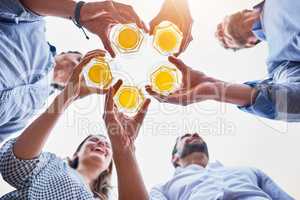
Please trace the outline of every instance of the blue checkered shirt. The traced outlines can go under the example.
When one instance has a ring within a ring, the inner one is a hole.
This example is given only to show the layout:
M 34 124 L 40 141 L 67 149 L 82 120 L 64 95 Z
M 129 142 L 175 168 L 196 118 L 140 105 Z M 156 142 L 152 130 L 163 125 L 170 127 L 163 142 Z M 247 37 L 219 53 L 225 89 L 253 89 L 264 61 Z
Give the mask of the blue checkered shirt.
M 16 190 L 7 194 L 0 198 L 2 200 L 90 200 L 95 199 L 91 191 L 84 181 L 81 175 L 75 170 L 69 167 L 67 163 L 52 153 L 43 153 L 35 159 L 29 160 L 21 160 L 15 157 L 13 150 L 13 146 L 17 139 L 12 139 L 5 143 L 0 152 L 0 172 L 4 180 L 16 189 Z

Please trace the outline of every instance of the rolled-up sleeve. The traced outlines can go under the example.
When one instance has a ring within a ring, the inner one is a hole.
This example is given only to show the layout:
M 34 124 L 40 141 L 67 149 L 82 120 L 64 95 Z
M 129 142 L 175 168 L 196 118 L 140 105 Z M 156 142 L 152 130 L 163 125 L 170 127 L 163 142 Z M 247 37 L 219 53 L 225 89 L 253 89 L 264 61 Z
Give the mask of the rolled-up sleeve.
M 36 14 L 25 8 L 19 0 L 1 0 L 0 3 L 0 21 L 7 20 L 15 21 L 17 23 L 20 21 L 34 21 L 42 19 L 42 16 Z
M 266 38 L 262 25 L 261 19 L 258 20 L 253 24 L 252 31 L 257 38 L 258 39 L 261 41 L 265 41 L 266 39 Z M 257 5 L 252 8 L 258 10 L 261 12 L 263 11 L 264 4 L 265 2 L 264 1 L 262 2 Z
M 46 153 L 43 153 L 38 157 L 34 159 L 30 160 L 21 160 L 16 157 L 13 152 L 13 147 L 16 141 L 16 139 L 12 139 L 7 142 L 1 147 L 0 152 L 0 172 L 4 180 L 12 186 L 16 188 L 16 189 L 20 189 L 27 186 L 31 184 L 31 182 L 34 178 L 47 164 L 50 160 L 50 154 Z
M 250 106 L 242 107 L 238 107 L 242 110 L 255 115 L 266 118 L 290 122 L 300 122 L 300 108 L 299 104 L 300 100 L 300 82 L 290 82 L 282 83 L 284 82 L 278 83 L 274 82 L 273 83 L 271 79 L 267 79 L 269 80 L 248 82 L 244 83 L 258 90 L 258 94 L 254 102 Z

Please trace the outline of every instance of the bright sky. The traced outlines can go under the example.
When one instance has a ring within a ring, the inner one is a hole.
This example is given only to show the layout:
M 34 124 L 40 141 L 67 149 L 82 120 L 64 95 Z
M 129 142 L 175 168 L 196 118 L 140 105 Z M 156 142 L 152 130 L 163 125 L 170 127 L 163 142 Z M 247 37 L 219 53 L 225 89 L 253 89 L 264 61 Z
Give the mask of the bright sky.
M 298 141 L 300 141 L 299 124 L 290 124 L 262 119 L 239 111 L 235 106 L 221 104 L 213 102 L 205 102 L 186 107 L 159 104 L 153 99 L 148 115 L 136 143 L 137 158 L 146 184 L 149 189 L 156 184 L 165 182 L 171 177 L 174 171 L 170 161 L 170 154 L 176 137 L 187 132 L 197 132 L 203 135 L 207 142 L 212 160 L 218 160 L 228 166 L 249 166 L 262 169 L 290 194 L 296 198 L 300 198 L 300 193 L 298 183 L 300 179 L 300 162 L 294 154 L 299 151 Z M 251 80 L 262 79 L 266 77 L 266 69 L 265 60 L 267 56 L 267 47 L 264 43 L 254 48 L 234 53 L 221 48 L 214 36 L 216 26 L 224 16 L 233 12 L 253 6 L 259 0 L 246 0 L 242 1 L 230 0 L 212 0 L 208 1 L 190 0 L 191 8 L 194 21 L 193 33 L 194 39 L 189 48 L 181 57 L 189 65 L 219 79 L 239 83 Z M 45 150 L 53 152 L 62 157 L 71 156 L 79 143 L 88 134 L 106 133 L 102 119 L 103 109 L 103 97 L 92 96 L 73 104 L 59 121 L 47 143 Z M 47 36 L 50 42 L 56 46 L 59 51 L 76 50 L 85 52 L 102 46 L 98 38 L 93 37 L 88 42 L 79 30 L 70 22 L 55 18 L 47 18 Z M 118 61 L 122 63 L 122 73 L 128 75 L 130 81 L 133 81 L 141 87 L 147 80 L 147 75 L 155 63 L 163 58 L 154 55 L 149 48 L 145 48 L 142 55 L 132 58 L 123 58 Z M 124 2 L 132 4 L 142 18 L 147 22 L 157 13 L 163 0 L 147 1 L 129 0 Z M 12 189 L 2 181 L 0 185 L 0 195 Z

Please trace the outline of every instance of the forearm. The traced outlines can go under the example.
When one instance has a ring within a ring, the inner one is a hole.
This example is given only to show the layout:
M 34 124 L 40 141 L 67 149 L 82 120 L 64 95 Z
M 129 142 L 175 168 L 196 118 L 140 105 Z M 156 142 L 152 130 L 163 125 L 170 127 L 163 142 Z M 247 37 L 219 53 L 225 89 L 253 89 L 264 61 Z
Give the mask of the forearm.
M 114 155 L 114 160 L 115 162 L 118 179 L 119 200 L 145 200 L 149 199 L 148 194 L 148 193 L 144 184 L 143 179 L 138 166 L 134 151 L 128 149 L 126 150 L 123 149 L 122 151 L 116 150 L 115 149 L 113 153 Z
M 177 5 L 184 6 L 188 6 L 188 0 L 165 0 L 165 3 L 173 3 Z
M 72 0 L 21 0 L 21 3 L 27 8 L 33 12 L 43 16 L 53 16 L 65 18 L 73 17 L 76 4 L 76 1 Z
M 32 159 L 36 157 L 40 154 L 47 139 L 52 130 L 60 116 L 70 103 L 69 99 L 66 97 L 66 93 L 62 92 L 54 101 L 48 109 L 28 127 L 18 138 L 14 146 L 14 153 L 18 158 L 26 160 Z
M 256 89 L 244 84 L 240 84 L 221 82 L 223 81 L 219 81 L 212 83 L 212 84 L 211 88 L 213 100 L 219 101 L 220 102 L 224 102 L 234 104 L 240 106 L 248 106 L 254 103 L 257 95 L 257 91 Z
M 179 9 L 183 12 L 184 10 L 184 13 L 189 13 L 189 5 L 188 0 L 165 0 L 164 4 L 164 8 L 165 6 L 168 7 L 170 6 L 168 5 L 173 5 L 174 9 Z

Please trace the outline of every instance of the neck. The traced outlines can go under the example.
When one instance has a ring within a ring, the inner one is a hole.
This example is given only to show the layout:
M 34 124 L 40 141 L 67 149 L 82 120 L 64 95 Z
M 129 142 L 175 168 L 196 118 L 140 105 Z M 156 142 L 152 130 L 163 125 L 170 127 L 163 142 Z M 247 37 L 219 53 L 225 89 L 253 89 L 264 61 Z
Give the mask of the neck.
M 100 168 L 102 167 L 96 166 L 78 166 L 77 170 L 79 174 L 81 174 L 86 182 L 89 186 L 92 186 L 93 183 L 104 170 L 104 169 Z
M 208 159 L 207 156 L 202 153 L 194 153 L 186 157 L 180 161 L 180 165 L 183 167 L 186 167 L 190 165 L 197 165 L 201 166 L 205 168 L 206 167 L 208 163 Z

